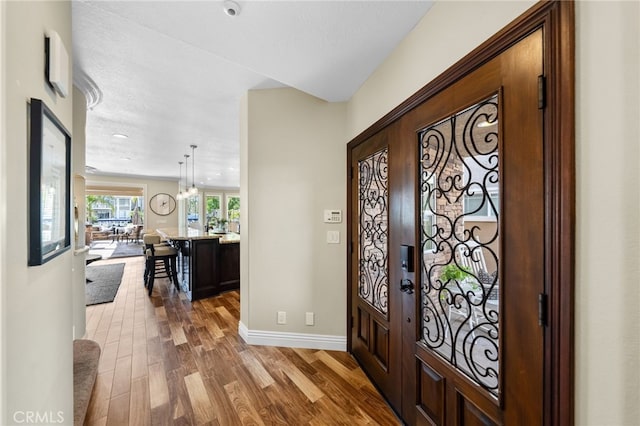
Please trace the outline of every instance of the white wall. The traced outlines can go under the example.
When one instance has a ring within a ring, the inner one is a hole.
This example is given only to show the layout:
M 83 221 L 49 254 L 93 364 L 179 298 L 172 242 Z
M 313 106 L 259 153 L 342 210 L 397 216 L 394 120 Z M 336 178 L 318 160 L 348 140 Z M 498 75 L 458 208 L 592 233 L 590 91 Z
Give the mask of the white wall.
M 71 2 L 3 2 L 4 20 L 1 31 L 5 44 L 3 50 L 4 60 L 3 91 L 4 105 L 3 164 L 1 181 L 7 184 L 3 191 L 7 212 L 0 217 L 2 224 L 2 261 L 5 266 L 0 286 L 3 290 L 2 310 L 3 338 L 3 376 L 1 392 L 6 402 L 0 424 L 14 424 L 14 412 L 19 411 L 32 411 L 55 416 L 60 412 L 67 424 L 71 424 L 73 417 L 72 372 L 72 252 L 68 251 L 41 266 L 27 267 L 27 193 L 28 149 L 27 124 L 28 100 L 32 97 L 42 99 L 70 132 L 72 128 L 72 96 L 64 99 L 57 97 L 44 82 L 44 32 L 55 29 L 61 37 L 68 52 L 71 53 Z
M 246 113 L 248 120 L 247 136 L 241 148 L 242 228 L 242 291 L 243 306 L 249 313 L 243 312 L 242 321 L 251 332 L 258 330 L 298 334 L 298 344 L 306 346 L 304 334 L 341 336 L 343 348 L 346 331 L 346 246 L 344 241 L 346 224 L 323 224 L 323 209 L 344 209 L 346 196 L 345 104 L 330 104 L 293 89 L 251 90 L 247 95 Z M 340 230 L 341 244 L 326 244 L 326 230 Z M 287 311 L 287 325 L 276 325 L 276 311 Z M 314 326 L 305 326 L 305 312 L 314 312 L 317 318 Z
M 640 275 L 639 176 L 640 154 L 638 148 L 640 138 L 639 31 L 640 14 L 638 2 L 580 2 L 576 3 L 576 45 L 577 132 L 576 141 L 577 179 L 576 340 L 576 425 L 636 425 L 640 416 L 640 332 L 640 295 L 638 281 Z M 412 32 L 348 103 L 350 138 L 358 134 L 524 11 L 532 2 L 438 2 Z

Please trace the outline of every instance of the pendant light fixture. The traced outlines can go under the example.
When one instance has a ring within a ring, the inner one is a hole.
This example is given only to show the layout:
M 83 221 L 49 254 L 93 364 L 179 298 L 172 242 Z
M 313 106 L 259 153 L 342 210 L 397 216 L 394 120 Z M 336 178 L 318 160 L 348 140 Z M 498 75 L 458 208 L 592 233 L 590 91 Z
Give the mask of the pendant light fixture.
M 179 176 L 178 187 L 179 191 L 176 197 L 176 200 L 181 200 L 184 198 L 184 194 L 182 193 L 181 184 L 181 173 L 183 161 L 179 161 L 180 169 Z
M 184 154 L 185 160 L 185 189 L 183 193 L 183 199 L 188 199 L 190 195 L 189 196 L 188 187 L 188 158 L 191 156 L 188 154 Z
M 197 195 L 198 194 L 198 190 L 195 186 L 195 149 L 198 146 L 193 144 L 189 146 L 192 148 L 192 184 L 191 188 L 188 189 L 189 196 Z

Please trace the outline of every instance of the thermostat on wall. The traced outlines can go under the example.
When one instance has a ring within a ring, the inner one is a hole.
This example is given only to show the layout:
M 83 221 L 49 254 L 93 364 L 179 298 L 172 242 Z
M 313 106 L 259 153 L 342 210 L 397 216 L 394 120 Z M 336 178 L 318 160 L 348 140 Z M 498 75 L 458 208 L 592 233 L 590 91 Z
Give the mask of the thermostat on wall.
M 341 223 L 342 221 L 342 211 L 340 210 L 324 210 L 324 223 Z

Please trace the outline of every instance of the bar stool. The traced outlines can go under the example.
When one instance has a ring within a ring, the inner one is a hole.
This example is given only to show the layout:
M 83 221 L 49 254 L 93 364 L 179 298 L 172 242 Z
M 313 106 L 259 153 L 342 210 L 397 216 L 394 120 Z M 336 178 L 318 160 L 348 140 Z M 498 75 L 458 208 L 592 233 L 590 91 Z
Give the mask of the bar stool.
M 161 240 L 159 236 L 155 235 L 144 235 L 143 240 L 145 247 L 145 262 L 144 283 L 148 291 L 149 296 L 151 296 L 155 278 L 169 278 L 170 282 L 173 282 L 179 292 L 179 284 L 177 276 L 176 262 L 178 251 L 174 248 L 165 244 L 161 244 Z

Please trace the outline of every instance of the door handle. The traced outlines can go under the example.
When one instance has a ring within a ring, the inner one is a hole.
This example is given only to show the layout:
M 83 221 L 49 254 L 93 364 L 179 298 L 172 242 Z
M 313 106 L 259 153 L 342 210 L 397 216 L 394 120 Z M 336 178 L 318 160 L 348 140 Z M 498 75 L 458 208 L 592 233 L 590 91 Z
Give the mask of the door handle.
M 400 290 L 409 294 L 415 293 L 414 292 L 414 286 L 413 282 L 409 279 L 402 279 L 400 285 Z

